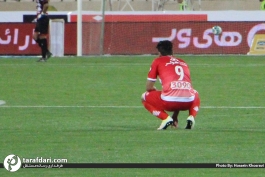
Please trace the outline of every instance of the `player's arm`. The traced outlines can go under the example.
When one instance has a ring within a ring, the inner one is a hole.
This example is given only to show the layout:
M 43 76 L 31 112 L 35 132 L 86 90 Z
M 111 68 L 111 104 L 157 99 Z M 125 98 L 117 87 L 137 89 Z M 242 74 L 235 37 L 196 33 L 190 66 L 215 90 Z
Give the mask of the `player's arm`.
M 49 4 L 49 0 L 46 0 L 44 3 L 42 13 L 46 14 L 48 10 Z
M 156 90 L 156 87 L 154 86 L 157 79 L 158 74 L 157 73 L 157 66 L 158 64 L 156 60 L 154 60 L 151 65 L 147 78 L 146 87 L 146 91 L 148 91 L 148 92 Z
M 148 91 L 148 92 L 156 90 L 155 83 L 155 81 L 153 81 L 147 80 L 146 85 L 146 91 Z

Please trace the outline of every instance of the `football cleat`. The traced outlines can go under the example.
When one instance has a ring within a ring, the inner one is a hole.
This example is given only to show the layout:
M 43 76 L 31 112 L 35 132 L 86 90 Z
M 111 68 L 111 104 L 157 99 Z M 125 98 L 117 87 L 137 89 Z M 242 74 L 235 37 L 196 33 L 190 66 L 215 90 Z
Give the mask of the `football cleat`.
M 168 118 L 164 120 L 162 120 L 162 122 L 160 126 L 157 130 L 163 130 L 167 129 L 167 127 L 173 124 L 173 120 L 169 115 Z
M 194 128 L 195 122 L 194 117 L 193 116 L 189 116 L 187 119 L 187 124 L 185 129 L 190 129 Z
M 43 62 L 47 61 L 43 58 L 39 58 L 41 59 L 37 60 L 37 62 Z
M 50 56 L 51 58 L 53 54 L 49 51 L 48 50 L 46 54 L 47 56 L 46 60 L 50 58 Z

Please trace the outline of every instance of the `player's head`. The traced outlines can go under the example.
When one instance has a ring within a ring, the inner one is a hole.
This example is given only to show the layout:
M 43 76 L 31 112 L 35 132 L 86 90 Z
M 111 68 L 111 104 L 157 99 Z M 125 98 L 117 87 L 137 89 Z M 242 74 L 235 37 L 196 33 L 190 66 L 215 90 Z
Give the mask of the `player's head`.
M 157 45 L 156 47 L 158 50 L 161 56 L 173 55 L 173 45 L 171 41 L 165 40 L 164 41 L 160 41 Z

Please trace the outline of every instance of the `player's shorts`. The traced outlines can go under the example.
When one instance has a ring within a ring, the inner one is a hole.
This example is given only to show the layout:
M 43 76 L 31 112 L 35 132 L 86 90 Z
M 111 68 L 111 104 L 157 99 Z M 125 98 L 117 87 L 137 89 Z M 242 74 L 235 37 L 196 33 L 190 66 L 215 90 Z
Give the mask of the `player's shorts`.
M 173 102 L 165 101 L 161 99 L 161 91 L 152 91 L 150 92 L 145 92 L 143 95 L 145 101 L 150 104 L 156 108 L 160 110 L 169 111 L 173 112 L 174 111 L 178 110 L 182 111 L 189 110 L 194 104 L 192 103 L 197 102 L 198 102 L 198 107 L 199 105 L 200 99 L 197 91 L 195 94 L 195 98 L 193 101 L 189 102 Z
M 48 34 L 49 22 L 49 18 L 46 14 L 46 16 L 44 16 L 37 20 L 36 26 L 34 32 L 39 32 L 41 34 Z

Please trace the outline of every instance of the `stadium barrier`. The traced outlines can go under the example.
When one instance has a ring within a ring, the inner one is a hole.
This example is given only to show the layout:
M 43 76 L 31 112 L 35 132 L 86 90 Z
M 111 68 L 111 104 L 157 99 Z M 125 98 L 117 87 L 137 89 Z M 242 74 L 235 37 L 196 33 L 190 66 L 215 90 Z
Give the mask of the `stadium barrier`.
M 265 55 L 265 34 L 256 34 L 253 39 L 251 43 L 250 50 L 248 54 L 249 55 Z
M 123 14 L 115 13 L 117 14 L 106 13 L 104 33 L 104 54 L 117 55 L 131 55 L 156 54 L 155 46 L 158 41 L 164 39 L 170 39 L 174 44 L 174 50 L 176 54 L 248 54 L 253 39 L 256 34 L 265 34 L 265 25 L 263 21 L 263 16 L 259 14 L 260 12 L 252 11 L 254 12 L 241 12 L 249 14 L 246 16 L 242 16 L 239 12 L 230 12 L 219 14 L 215 12 L 210 13 L 202 12 L 184 14 L 186 13 L 176 14 L 172 13 L 164 14 L 151 13 Z M 34 23 L 0 23 L 0 55 L 34 55 L 39 54 L 39 49 L 32 37 L 33 30 L 35 25 Z M 99 43 L 101 27 L 101 15 L 89 13 L 83 16 L 83 26 L 82 30 L 83 38 L 83 55 L 97 55 L 100 51 Z M 76 14 L 72 13 L 68 17 L 65 24 L 64 55 L 76 55 L 77 51 L 77 35 Z M 212 34 L 211 28 L 216 25 L 222 26 L 223 34 L 217 36 Z M 231 18 L 227 18 L 224 14 L 228 14 Z M 230 13 L 233 13 L 233 19 Z M 21 17 L 17 20 L 22 20 Z
M 54 55 L 53 56 L 61 57 L 64 56 L 64 46 L 65 28 L 65 23 L 64 19 L 50 19 L 49 26 L 49 48 L 50 52 Z

